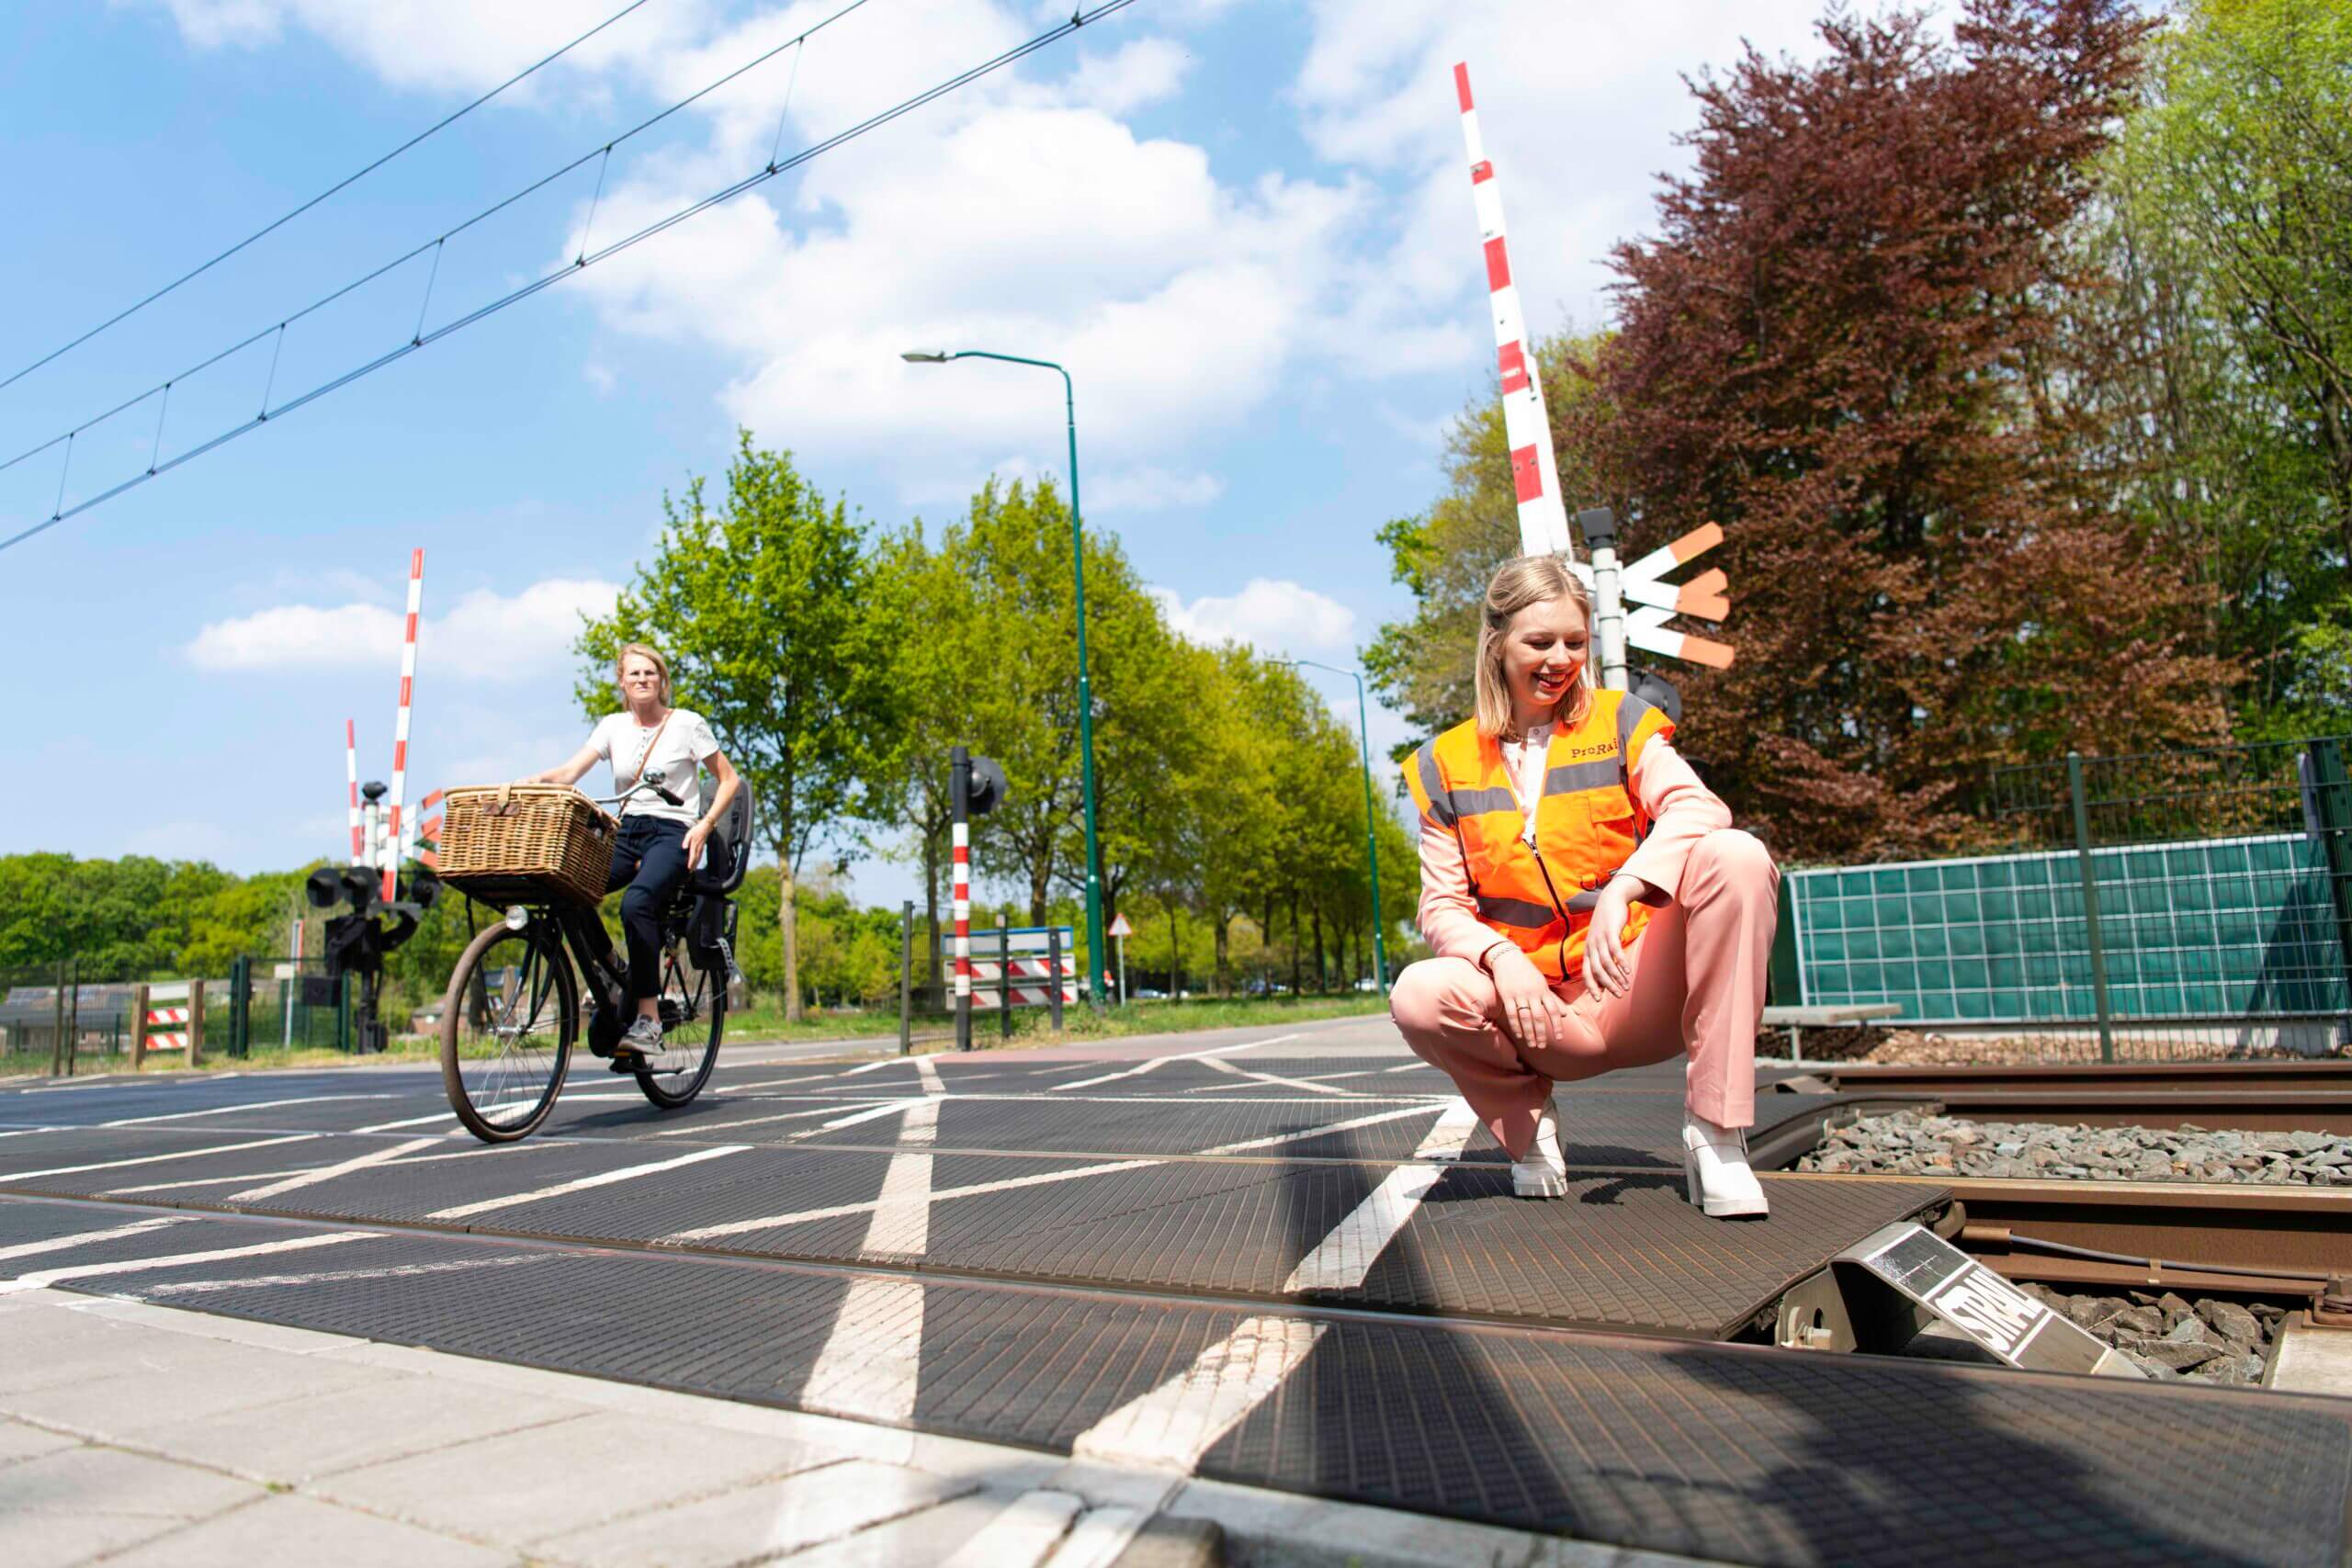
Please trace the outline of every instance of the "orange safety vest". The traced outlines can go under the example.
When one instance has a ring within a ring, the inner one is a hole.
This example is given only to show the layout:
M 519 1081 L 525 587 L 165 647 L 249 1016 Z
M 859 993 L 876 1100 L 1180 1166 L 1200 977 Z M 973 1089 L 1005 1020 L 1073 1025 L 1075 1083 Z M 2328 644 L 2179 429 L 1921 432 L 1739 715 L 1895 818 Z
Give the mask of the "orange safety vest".
M 1520 948 L 1555 983 L 1580 975 L 1588 925 L 1600 888 L 1624 863 L 1652 825 L 1630 789 L 1630 773 L 1647 743 L 1673 735 L 1674 724 L 1655 705 L 1623 692 L 1597 689 L 1581 723 L 1557 725 L 1548 744 L 1544 787 L 1536 807 L 1534 843 L 1525 837 L 1525 812 L 1496 738 L 1480 735 L 1474 720 L 1456 726 L 1419 748 L 1404 772 L 1424 821 L 1454 834 L 1461 848 L 1479 919 Z M 1649 908 L 1635 903 L 1629 910 L 1623 940 L 1630 945 L 1648 920 Z

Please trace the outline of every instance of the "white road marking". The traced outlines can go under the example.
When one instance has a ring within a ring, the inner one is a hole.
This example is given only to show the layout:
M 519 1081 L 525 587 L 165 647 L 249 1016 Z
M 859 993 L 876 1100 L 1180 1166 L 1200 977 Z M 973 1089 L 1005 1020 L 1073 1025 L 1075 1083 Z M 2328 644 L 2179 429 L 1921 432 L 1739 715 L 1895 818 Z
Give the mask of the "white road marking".
M 535 1253 L 520 1256 L 502 1256 L 377 1268 L 259 1276 L 241 1279 L 170 1282 L 149 1288 L 141 1293 L 151 1297 L 215 1293 L 237 1290 L 382 1279 L 396 1279 L 491 1269 L 502 1269 L 546 1261 L 557 1255 L 548 1253 Z
M 73 1130 L 65 1125 L 39 1124 L 21 1127 L 12 1131 L 0 1133 L 0 1138 L 12 1137 L 41 1133 Z
M 1426 1137 L 1414 1157 L 1418 1159 L 1453 1161 L 1462 1158 L 1469 1138 L 1483 1125 L 1464 1100 L 1455 1097 Z
M 643 1135 L 650 1137 L 706 1136 L 717 1133 L 730 1133 L 740 1128 L 780 1122 L 834 1115 L 840 1110 L 840 1101 L 831 1101 L 811 1109 L 712 1122 L 695 1123 L 675 1128 L 653 1131 Z
M 1203 1350 L 1185 1371 L 1106 1416 L 1077 1439 L 1073 1457 L 1192 1472 L 1208 1449 L 1242 1422 L 1306 1358 L 1325 1330 L 1321 1324 L 1270 1315 L 1248 1318 L 1229 1335 Z M 1464 1103 L 1447 1109 L 1417 1149 L 1414 1162 L 1398 1168 L 1296 1268 L 1283 1289 L 1343 1289 L 1361 1283 L 1380 1253 L 1460 1151 L 1476 1120 Z
M 335 1094 L 300 1097 L 243 1103 L 204 1110 L 124 1118 L 97 1123 L 100 1127 L 113 1128 L 272 1109 L 291 1105 L 357 1100 L 372 1100 L 399 1097 L 389 1093 Z
M 455 1112 L 445 1111 L 423 1116 L 378 1123 L 351 1129 L 356 1134 L 379 1133 L 442 1122 L 456 1122 Z
M 911 1417 L 918 1392 L 924 1310 L 924 1287 L 914 1280 L 864 1275 L 853 1280 L 836 1312 L 832 1329 L 805 1383 L 801 1403 L 809 1409 L 901 1424 Z M 931 1097 L 909 1107 L 899 1146 L 886 1173 L 859 1257 L 897 1260 L 922 1258 L 927 1248 L 933 1154 L 941 1100 Z
M 321 1168 L 313 1166 L 257 1171 L 248 1171 L 228 1176 L 185 1179 L 105 1190 L 107 1197 L 134 1196 L 152 1192 L 265 1181 L 302 1175 Z M 505 1145 L 474 1145 L 447 1153 L 418 1156 L 404 1162 L 404 1168 L 442 1161 L 493 1156 L 514 1158 L 534 1150 L 566 1147 L 570 1141 L 551 1138 Z M 448 1140 L 439 1137 L 422 1141 L 427 1145 L 437 1145 Z
M 144 1234 L 172 1225 L 187 1223 L 198 1217 L 193 1215 L 177 1215 L 146 1220 L 125 1225 L 0 1247 L 0 1261 L 72 1248 L 83 1245 Z
M 404 1155 L 434 1146 L 441 1141 L 436 1137 L 407 1140 L 334 1164 L 229 1194 L 220 1201 L 227 1202 L 254 1201 L 267 1199 L 399 1158 Z
M 1026 1492 L 965 1540 L 960 1548 L 944 1560 L 940 1568 L 1039 1568 L 1063 1540 L 1085 1507 L 1082 1499 L 1073 1494 L 1041 1489 Z
M 228 1145 L 182 1150 L 175 1152 L 56 1168 L 0 1173 L 0 1182 L 135 1166 L 265 1147 L 279 1146 L 296 1142 L 315 1140 L 328 1135 L 324 1134 L 295 1134 Z
M 198 1264 L 302 1250 L 375 1237 L 381 1233 L 363 1231 L 348 1231 L 297 1237 L 251 1246 L 110 1263 L 83 1265 L 39 1271 L 0 1280 L 0 1294 L 40 1289 L 74 1279 L 184 1267 Z
M 828 1073 L 748 1083 L 729 1083 L 719 1086 L 714 1092 L 723 1092 L 730 1094 L 741 1094 L 759 1090 L 822 1080 L 835 1076 Z
M 1282 1287 L 1285 1294 L 1309 1291 L 1344 1291 L 1361 1285 L 1385 1248 L 1409 1220 L 1427 1193 L 1459 1157 L 1476 1120 L 1464 1101 L 1442 1114 L 1417 1148 L 1412 1162 L 1392 1168 L 1380 1184 L 1297 1265 Z
M 933 1190 L 930 1201 L 936 1202 L 1164 1165 L 1165 1159 L 1138 1158 Z M 676 1241 L 707 1239 L 775 1227 L 874 1212 L 881 1203 L 876 1200 L 719 1224 L 680 1232 L 666 1239 Z
M 811 1138 L 820 1133 L 845 1128 L 902 1113 L 920 1106 L 938 1103 L 932 1100 L 902 1099 L 884 1102 L 846 1115 L 838 1116 L 800 1135 Z
M 425 1218 L 436 1220 L 454 1220 L 628 1180 L 744 1151 L 752 1145 L 721 1145 L 656 1162 L 626 1168 L 517 1194 L 453 1206 L 429 1213 Z
M 1429 1113 L 1430 1107 L 1414 1105 L 1303 1129 L 1199 1150 L 1202 1156 L 1240 1154 L 1255 1149 L 1277 1146 Z
M 926 1058 L 918 1056 L 907 1057 L 890 1056 L 848 1068 L 839 1075 L 842 1077 L 856 1076 L 891 1066 L 907 1065 L 910 1062 L 921 1062 Z
M 1429 1068 L 1430 1065 L 1422 1060 L 1416 1060 L 1400 1066 L 1379 1070 L 1383 1076 L 1404 1073 Z
M 1305 1089 L 1316 1093 L 1336 1097 L 1358 1098 L 1350 1091 L 1308 1079 L 1285 1077 L 1250 1070 L 1220 1058 L 1204 1058 L 1203 1065 L 1228 1075 L 1275 1086 Z
M 935 1096 L 945 1094 L 945 1089 L 937 1066 L 933 1056 L 926 1055 L 914 1058 L 920 1081 L 926 1093 Z
M 1205 1348 L 1182 1372 L 1106 1415 L 1077 1438 L 1073 1458 L 1191 1472 L 1207 1450 L 1247 1417 L 1306 1358 L 1325 1331 L 1324 1324 L 1262 1314 L 1245 1319 L 1231 1334 Z
M 1264 1039 L 1193 1053 L 1153 1057 L 1136 1066 L 1102 1076 L 1053 1086 L 1051 1092 L 1060 1092 L 1091 1087 L 1148 1074 L 1171 1063 L 1211 1060 L 1297 1038 L 1297 1031 Z

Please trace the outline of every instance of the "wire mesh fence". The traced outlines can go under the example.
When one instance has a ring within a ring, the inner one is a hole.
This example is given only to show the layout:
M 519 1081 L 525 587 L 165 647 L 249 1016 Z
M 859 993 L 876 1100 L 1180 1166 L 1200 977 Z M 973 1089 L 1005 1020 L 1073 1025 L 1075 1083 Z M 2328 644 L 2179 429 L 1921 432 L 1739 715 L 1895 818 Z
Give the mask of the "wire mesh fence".
M 2141 1059 L 2338 1051 L 2352 1042 L 2352 784 L 2346 784 L 2344 738 L 2065 761 L 2001 772 L 1994 780 L 1995 814 L 2016 845 L 2011 852 L 1922 863 L 1792 872 L 1784 881 L 1785 957 L 1781 977 L 1806 1005 L 1895 1003 L 1898 1026 L 2005 1037 L 2040 1058 Z

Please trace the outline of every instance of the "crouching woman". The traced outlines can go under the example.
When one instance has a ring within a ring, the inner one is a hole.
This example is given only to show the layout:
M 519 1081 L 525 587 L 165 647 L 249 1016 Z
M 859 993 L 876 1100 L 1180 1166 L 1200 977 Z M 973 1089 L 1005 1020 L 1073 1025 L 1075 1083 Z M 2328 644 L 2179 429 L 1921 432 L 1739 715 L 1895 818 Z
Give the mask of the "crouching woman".
M 1688 1055 L 1682 1146 L 1689 1199 L 1716 1217 L 1763 1216 L 1767 1199 L 1747 1163 L 1744 1130 L 1753 1122 L 1754 1054 L 1775 926 L 1778 873 L 1759 840 L 1731 825 L 1730 812 L 1672 749 L 1673 724 L 1654 705 L 1625 693 L 1595 689 L 1589 592 L 1556 557 L 1524 557 L 1505 564 L 1487 585 L 1476 657 L 1476 716 L 1419 749 L 1405 772 L 1421 817 L 1419 926 L 1435 956 L 1407 967 L 1392 988 L 1391 1013 L 1413 1051 L 1447 1073 L 1512 1158 L 1515 1191 L 1534 1198 L 1566 1194 L 1555 1084 Z

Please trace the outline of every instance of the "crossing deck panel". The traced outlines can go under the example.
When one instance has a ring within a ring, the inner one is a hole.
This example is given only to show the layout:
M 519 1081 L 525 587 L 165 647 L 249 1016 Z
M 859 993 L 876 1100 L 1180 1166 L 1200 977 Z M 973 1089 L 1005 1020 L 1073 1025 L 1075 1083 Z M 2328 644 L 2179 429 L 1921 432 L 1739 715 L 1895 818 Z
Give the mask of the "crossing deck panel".
M 1764 1564 L 1976 1568 L 1986 1562 L 2211 1563 L 2304 1568 L 2343 1561 L 2352 1473 L 2352 1413 L 2335 1402 L 1838 1356 L 1143 1299 L 985 1283 L 907 1282 L 902 1300 L 921 1343 L 908 1408 L 848 1411 L 937 1432 L 1068 1453 L 1149 1440 L 1117 1416 L 1246 1345 L 1289 1347 L 1269 1392 L 1182 1439 L 1191 1405 L 1177 1402 L 1170 1463 L 1219 1479 L 1540 1530 L 1634 1549 Z M 786 1407 L 808 1407 L 820 1358 L 854 1364 L 865 1350 L 841 1311 L 862 1274 L 842 1270 L 408 1234 L 295 1252 L 84 1278 L 73 1288 Z M 0 1198 L 0 1238 L 122 1221 L 86 1208 Z M 208 1219 L 162 1232 L 206 1247 L 301 1234 L 301 1226 Z M 43 1256 L 57 1266 L 128 1256 L 95 1244 Z

